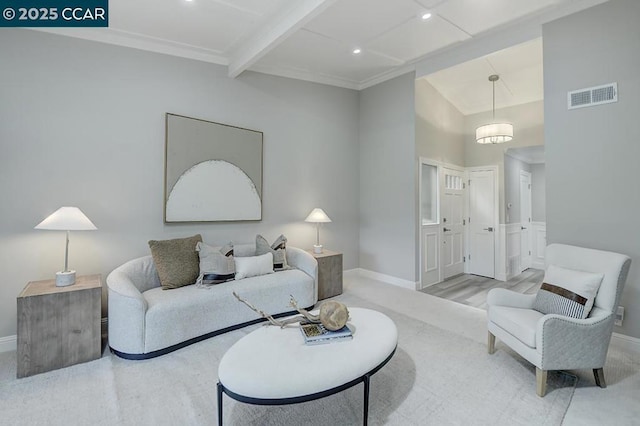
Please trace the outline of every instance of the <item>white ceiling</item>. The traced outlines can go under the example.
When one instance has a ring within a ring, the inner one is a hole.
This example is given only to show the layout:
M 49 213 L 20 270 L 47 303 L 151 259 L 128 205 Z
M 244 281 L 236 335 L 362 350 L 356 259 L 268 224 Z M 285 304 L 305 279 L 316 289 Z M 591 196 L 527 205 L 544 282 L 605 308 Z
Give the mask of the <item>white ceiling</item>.
M 216 63 L 227 66 L 229 76 L 233 78 L 248 70 L 324 83 L 359 90 L 394 76 L 400 71 L 407 70 L 426 57 L 461 46 L 507 27 L 547 14 L 570 13 L 607 0 L 191 0 L 109 0 L 109 28 L 84 28 L 40 29 L 46 31 Z M 533 94 L 539 82 L 526 89 L 521 83 L 541 70 L 530 53 L 540 46 L 522 46 L 517 58 L 498 55 L 457 71 L 457 76 L 469 72 L 470 76 L 450 80 L 439 73 L 429 80 L 457 105 L 460 93 L 469 91 L 476 76 L 478 81 L 485 79 L 496 69 L 505 74 L 501 89 L 514 98 L 536 98 Z M 460 108 L 463 113 L 481 110 L 481 96 L 477 94 L 462 102 Z M 424 22 L 419 16 L 428 11 L 432 13 L 432 17 Z M 467 84 L 465 89 L 451 87 L 451 82 Z M 351 53 L 356 46 L 363 52 L 358 55 Z M 491 88 L 486 79 L 483 85 L 483 90 Z M 520 60 L 525 64 L 518 70 Z M 504 95 L 497 93 L 498 100 Z
M 424 78 L 464 115 L 492 110 L 492 84 L 488 79 L 489 75 L 496 74 L 500 77 L 495 86 L 496 109 L 542 100 L 543 94 L 542 38 L 537 39 L 499 51 L 481 58 L 466 62 L 429 75 Z

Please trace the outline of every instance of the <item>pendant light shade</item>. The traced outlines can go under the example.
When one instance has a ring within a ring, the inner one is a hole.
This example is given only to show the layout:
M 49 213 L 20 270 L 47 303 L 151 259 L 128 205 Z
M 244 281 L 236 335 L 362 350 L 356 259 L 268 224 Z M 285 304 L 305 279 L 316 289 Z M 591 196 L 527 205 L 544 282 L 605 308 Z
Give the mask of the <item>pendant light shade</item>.
M 513 139 L 513 125 L 508 123 L 495 123 L 481 126 L 476 129 L 476 139 L 477 143 L 486 144 L 492 143 L 490 144 L 502 143 L 510 141 Z
M 499 75 L 490 75 L 489 80 L 493 86 L 493 105 L 492 109 L 493 115 L 493 123 L 480 126 L 476 130 L 476 142 L 482 144 L 494 144 L 508 142 L 513 139 L 513 125 L 508 123 L 495 123 L 495 82 L 499 79 Z

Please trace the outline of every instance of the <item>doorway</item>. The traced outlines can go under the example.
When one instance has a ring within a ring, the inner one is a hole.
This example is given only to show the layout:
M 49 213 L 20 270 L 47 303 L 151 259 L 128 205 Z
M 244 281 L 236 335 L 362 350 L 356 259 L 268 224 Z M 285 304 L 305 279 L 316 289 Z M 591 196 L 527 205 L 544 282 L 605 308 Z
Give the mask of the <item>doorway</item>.
M 420 288 L 424 288 L 454 276 L 462 274 L 465 268 L 466 244 L 465 232 L 466 186 L 465 182 L 466 174 L 464 169 L 453 165 L 439 163 L 432 160 L 421 158 L 420 163 L 419 190 L 420 197 L 419 202 L 420 210 L 419 214 L 420 240 Z
M 498 209 L 497 168 L 492 167 L 474 168 L 469 170 L 469 273 L 495 279 L 496 241 L 496 229 L 498 221 Z
M 531 173 L 521 170 L 520 173 L 520 224 L 521 228 L 520 239 L 521 244 L 520 253 L 520 273 L 531 267 L 532 260 L 531 241 L 531 185 Z

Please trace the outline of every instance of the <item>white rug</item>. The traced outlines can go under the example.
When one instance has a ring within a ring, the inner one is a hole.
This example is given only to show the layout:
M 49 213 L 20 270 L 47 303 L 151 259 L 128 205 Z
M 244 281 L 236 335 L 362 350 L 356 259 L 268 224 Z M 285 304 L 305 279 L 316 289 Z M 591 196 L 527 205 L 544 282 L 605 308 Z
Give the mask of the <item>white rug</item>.
M 369 423 L 400 425 L 450 424 L 479 425 L 560 425 L 571 400 L 577 379 L 566 373 L 550 372 L 546 398 L 538 398 L 535 393 L 535 373 L 532 366 L 502 348 L 489 356 L 484 345 L 353 296 L 340 297 L 347 305 L 371 308 L 384 312 L 394 320 L 399 330 L 398 348 L 392 360 L 371 379 Z M 108 354 L 96 361 L 22 379 L 15 379 L 15 353 L 0 355 L 0 409 L 3 424 L 48 425 L 90 424 L 95 425 L 211 425 L 217 423 L 216 393 L 217 365 L 225 351 L 237 340 L 258 326 L 253 326 L 210 339 L 161 357 L 144 361 L 127 361 Z M 291 425 L 362 424 L 363 387 L 358 386 L 324 399 L 296 405 L 268 407 L 243 404 L 224 396 L 224 423 L 228 425 Z M 260 352 L 256 351 L 255 362 L 260 363 Z

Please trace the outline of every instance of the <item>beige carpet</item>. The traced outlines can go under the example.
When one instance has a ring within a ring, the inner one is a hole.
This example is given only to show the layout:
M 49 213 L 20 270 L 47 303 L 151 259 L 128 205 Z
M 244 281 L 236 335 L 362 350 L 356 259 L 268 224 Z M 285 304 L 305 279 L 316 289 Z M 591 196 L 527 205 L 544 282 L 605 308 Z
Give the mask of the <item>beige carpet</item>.
M 348 292 L 340 298 L 349 305 L 373 308 L 383 311 L 395 321 L 399 331 L 398 350 L 390 362 L 372 378 L 369 424 L 413 425 L 435 424 L 560 425 L 575 389 L 576 377 L 562 373 L 549 374 L 548 395 L 539 399 L 534 392 L 535 374 L 531 366 L 503 349 L 489 357 L 483 344 L 381 306 Z M 125 424 L 130 425 L 211 425 L 217 422 L 216 399 L 217 365 L 224 352 L 237 340 L 258 325 L 207 340 L 162 357 L 144 361 L 126 361 L 108 354 L 96 361 L 19 380 L 15 379 L 15 352 L 0 354 L 0 410 L 3 424 L 48 425 L 92 424 L 97 425 Z M 362 424 L 362 384 L 344 392 L 324 399 L 291 406 L 268 407 L 243 404 L 224 397 L 225 425 L 291 425 Z M 256 362 L 260 362 L 260 353 L 256 350 Z

